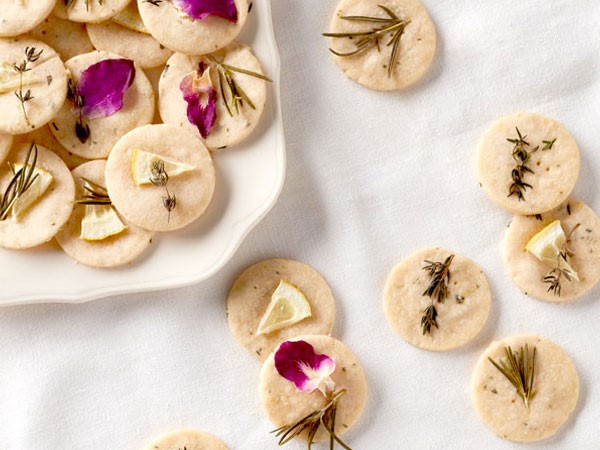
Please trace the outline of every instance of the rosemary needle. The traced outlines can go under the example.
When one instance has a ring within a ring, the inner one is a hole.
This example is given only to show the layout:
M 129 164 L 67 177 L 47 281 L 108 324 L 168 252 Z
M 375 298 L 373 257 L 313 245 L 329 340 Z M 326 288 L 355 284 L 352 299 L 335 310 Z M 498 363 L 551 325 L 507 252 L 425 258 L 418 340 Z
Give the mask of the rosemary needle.
M 9 212 L 18 199 L 29 189 L 39 176 L 35 172 L 38 154 L 38 150 L 36 145 L 33 141 L 27 153 L 23 166 L 17 171 L 14 166 L 10 165 L 13 172 L 13 177 L 9 183 L 0 202 L 0 221 L 6 220 Z
M 537 350 L 534 346 L 531 356 L 527 345 L 521 347 L 515 354 L 510 346 L 504 348 L 505 352 L 506 360 L 501 360 L 497 362 L 488 357 L 488 359 L 500 373 L 506 377 L 515 388 L 518 394 L 521 398 L 527 410 L 529 411 L 531 400 L 535 397 L 536 392 L 533 388 L 535 377 L 536 355 Z

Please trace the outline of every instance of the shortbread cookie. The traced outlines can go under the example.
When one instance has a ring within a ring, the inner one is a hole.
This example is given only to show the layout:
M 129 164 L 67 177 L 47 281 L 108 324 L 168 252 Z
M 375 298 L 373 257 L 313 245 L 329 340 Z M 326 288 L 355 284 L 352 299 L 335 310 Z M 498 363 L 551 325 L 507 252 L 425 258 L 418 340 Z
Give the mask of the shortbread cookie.
M 536 216 L 514 216 L 506 232 L 503 243 L 503 262 L 509 276 L 525 294 L 540 300 L 556 303 L 566 302 L 582 296 L 594 286 L 600 278 L 600 219 L 594 211 L 580 201 L 568 200 L 552 211 Z M 551 284 L 548 278 L 546 283 L 543 278 L 550 274 L 553 268 L 545 264 L 526 250 L 527 243 L 539 232 L 555 220 L 559 220 L 565 235 L 571 234 L 568 246 L 571 253 L 567 261 L 576 273 L 579 280 L 573 279 L 569 281 L 563 276 L 559 277 L 560 290 L 550 289 Z
M 109 19 L 113 17 L 123 10 L 128 4 L 130 0 L 69 0 L 69 6 L 65 5 L 66 1 L 58 0 L 54 9 L 53 13 L 61 18 L 70 20 L 75 22 L 98 23 Z
M 6 37 L 15 36 L 26 33 L 34 28 L 44 20 L 49 15 L 56 4 L 57 0 L 0 0 L 0 9 L 1 13 L 0 20 L 0 37 Z
M 67 74 L 64 64 L 54 50 L 43 42 L 27 38 L 15 38 L 13 39 L 0 39 L 0 112 L 0 132 L 11 134 L 20 134 L 29 132 L 41 127 L 50 121 L 56 114 L 65 100 L 67 92 Z M 15 64 L 24 70 L 21 85 L 21 75 L 14 67 Z
M 247 137 L 258 125 L 266 104 L 267 88 L 267 81 L 247 74 L 231 72 L 231 76 L 252 102 L 254 109 L 246 102 L 240 104 L 236 110 L 225 82 L 220 83 L 218 62 L 264 75 L 259 62 L 247 45 L 235 41 L 224 49 L 205 57 L 189 56 L 177 52 L 169 59 L 159 83 L 159 111 L 164 122 L 180 126 L 193 131 L 196 135 L 201 136 L 199 129 L 189 121 L 187 114 L 188 106 L 181 88 L 182 79 L 195 71 L 202 72 L 201 64 L 209 67 L 213 87 L 216 92 L 216 119 L 205 140 L 206 145 L 212 150 L 223 148 L 238 143 Z M 222 92 L 222 86 L 226 92 Z M 231 113 L 227 110 L 227 104 Z
M 41 146 L 37 146 L 38 153 L 36 167 L 43 170 L 52 176 L 52 181 L 48 188 L 38 200 L 20 217 L 13 217 L 9 214 L 5 220 L 0 221 L 0 247 L 15 249 L 21 249 L 33 247 L 49 241 L 67 221 L 72 211 L 74 200 L 74 183 L 70 171 L 61 159 L 51 151 Z M 23 164 L 30 148 L 30 144 L 14 145 L 6 160 L 12 164 Z M 0 192 L 4 195 L 8 185 L 13 177 L 13 173 L 6 163 L 0 167 Z
M 519 112 L 502 118 L 493 123 L 485 132 L 478 145 L 477 164 L 478 178 L 485 193 L 499 206 L 513 213 L 525 215 L 544 213 L 556 207 L 568 198 L 578 177 L 580 164 L 579 150 L 575 141 L 568 131 L 559 123 L 553 119 L 535 113 Z
M 13 136 L 9 134 L 6 134 L 0 133 L 0 164 L 2 164 L 9 152 L 11 148 L 13 141 Z
M 151 123 L 154 113 L 155 101 L 153 89 L 149 81 L 140 66 L 135 62 L 135 74 L 133 82 L 123 95 L 123 105 L 121 109 L 108 117 L 92 118 L 84 118 L 84 122 L 89 128 L 89 137 L 83 142 L 77 134 L 76 128 L 78 117 L 73 101 L 67 100 L 51 122 L 51 130 L 65 148 L 75 154 L 88 159 L 106 158 L 114 145 L 127 132 L 140 126 Z M 122 59 L 122 55 L 106 52 L 95 51 L 90 53 L 77 56 L 69 60 L 65 63 L 70 72 L 74 83 L 78 83 L 82 72 L 94 64 L 106 60 Z
M 335 425 L 336 435 L 341 436 L 353 426 L 360 416 L 366 403 L 368 391 L 367 382 L 363 368 L 352 351 L 341 342 L 329 336 L 317 335 L 306 335 L 295 338 L 291 341 L 304 341 L 313 346 L 315 353 L 327 355 L 335 361 L 335 370 L 330 377 L 335 384 L 335 390 L 346 389 L 345 394 L 339 397 Z M 309 393 L 301 391 L 290 381 L 280 375 L 275 366 L 274 353 L 271 353 L 264 363 L 261 371 L 259 393 L 262 405 L 269 419 L 276 428 L 292 424 L 316 410 L 322 409 L 325 405 L 325 398 L 319 390 Z M 321 442 L 329 439 L 329 434 L 320 426 L 313 442 Z M 306 433 L 302 433 L 301 437 L 306 438 Z
M 237 11 L 236 20 L 232 21 L 216 15 L 210 15 L 202 19 L 194 19 L 176 5 L 178 2 L 169 1 L 149 2 L 142 0 L 137 0 L 140 14 L 144 23 L 154 38 L 166 47 L 174 51 L 192 55 L 200 55 L 214 52 L 226 46 L 238 36 L 245 24 L 248 16 L 249 0 L 235 0 L 235 6 Z
M 150 245 L 154 233 L 140 228 L 128 222 L 120 216 L 121 221 L 127 227 L 124 231 L 101 240 L 85 240 L 80 237 L 82 224 L 87 205 L 76 205 L 68 221 L 56 236 L 56 240 L 66 253 L 79 262 L 94 267 L 104 268 L 120 266 L 129 263 L 141 255 Z M 86 193 L 84 189 L 84 178 L 103 187 L 105 183 L 104 173 L 106 164 L 104 160 L 96 160 L 82 164 L 72 172 L 76 188 L 76 199 L 82 199 Z
M 335 317 L 335 301 L 331 290 L 325 279 L 310 266 L 296 261 L 284 259 L 270 259 L 256 263 L 245 270 L 235 281 L 229 293 L 227 304 L 228 321 L 230 329 L 235 338 L 246 350 L 264 360 L 281 342 L 299 335 L 310 334 L 331 334 Z M 271 296 L 281 281 L 289 282 L 302 292 L 310 304 L 311 316 L 288 327 L 265 334 L 257 334 L 259 324 L 271 300 Z
M 189 132 L 173 125 L 147 125 L 136 129 L 121 138 L 108 157 L 106 169 L 106 185 L 110 197 L 117 210 L 130 222 L 145 229 L 157 231 L 167 231 L 181 228 L 191 223 L 204 213 L 212 198 L 215 185 L 215 173 L 210 154 L 201 141 Z M 132 169 L 134 165 L 134 155 L 140 151 L 154 154 L 188 167 L 186 171 L 176 176 L 171 172 L 165 185 L 154 185 L 147 181 L 143 186 L 135 183 Z M 169 212 L 165 203 L 168 196 L 175 196 L 177 205 Z
M 63 147 L 50 130 L 50 125 L 46 125 L 30 133 L 15 136 L 15 142 L 20 143 L 29 143 L 33 142 L 54 152 L 62 159 L 70 170 L 71 170 L 88 160 L 72 153 Z
M 116 22 L 115 18 L 98 24 L 88 24 L 87 29 L 90 39 L 96 49 L 116 53 L 128 58 L 136 61 L 143 69 L 156 67 L 164 64 L 173 52 L 166 48 L 152 37 L 148 32 L 138 31 L 146 29 L 139 26 L 141 22 L 137 8 L 137 3 L 133 0 L 127 8 L 127 18 L 136 18 L 139 20 L 132 23 L 128 20 Z M 123 25 L 125 22 L 127 26 Z
M 93 46 L 88 37 L 85 24 L 73 22 L 56 16 L 52 14 L 29 33 L 32 37 L 46 43 L 54 49 L 59 55 L 63 61 L 65 61 L 77 55 L 90 52 L 94 50 Z
M 213 435 L 207 432 L 199 430 L 180 430 L 162 436 L 147 447 L 146 450 L 227 450 L 228 448 L 223 442 Z
M 333 60 L 349 78 L 368 88 L 385 91 L 401 89 L 413 84 L 425 75 L 434 59 L 436 47 L 436 33 L 434 25 L 421 1 L 417 0 L 388 0 L 384 5 L 378 0 L 341 0 L 336 9 L 328 33 Z M 364 45 L 360 44 L 363 35 L 348 37 L 343 34 L 350 33 L 363 33 L 386 28 L 391 30 L 380 38 L 378 45 L 374 40 Z M 385 20 L 377 22 L 361 20 L 349 20 L 344 17 L 365 16 Z M 331 34 L 343 35 L 335 37 Z
M 513 336 L 492 343 L 480 358 L 475 368 L 471 382 L 471 397 L 477 413 L 483 422 L 498 435 L 509 440 L 521 442 L 529 442 L 538 441 L 554 435 L 575 409 L 579 393 L 579 382 L 576 369 L 566 352 L 556 344 L 544 338 L 536 336 Z M 489 358 L 502 367 L 502 363 L 507 363 L 507 351 L 509 347 L 518 360 L 525 347 L 530 369 L 534 367 L 532 390 L 534 397 L 526 397 L 527 405 L 514 386 L 491 362 Z M 535 348 L 535 365 L 533 366 L 533 354 Z
M 491 304 L 491 294 L 488 282 L 481 268 L 469 259 L 445 249 L 437 247 L 417 251 L 396 265 L 388 276 L 383 295 L 384 309 L 387 320 L 398 334 L 410 344 L 431 351 L 447 351 L 464 345 L 475 337 L 480 331 L 485 323 L 489 313 Z M 444 296 L 444 287 L 448 288 Z

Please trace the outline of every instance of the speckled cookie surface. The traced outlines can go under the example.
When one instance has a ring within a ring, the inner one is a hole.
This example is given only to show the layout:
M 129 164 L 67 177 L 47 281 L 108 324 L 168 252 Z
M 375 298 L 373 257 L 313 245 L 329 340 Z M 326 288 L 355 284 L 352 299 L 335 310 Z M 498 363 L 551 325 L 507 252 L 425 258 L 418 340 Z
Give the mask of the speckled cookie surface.
M 54 9 L 54 14 L 61 18 L 70 20 L 75 22 L 98 23 L 107 20 L 116 15 L 126 7 L 130 0 L 73 0 L 70 6 L 66 7 L 64 1 L 58 0 Z
M 238 13 L 237 24 L 216 16 L 209 16 L 202 20 L 193 19 L 181 11 L 172 2 L 164 1 L 157 5 L 141 0 L 137 0 L 140 14 L 144 23 L 152 35 L 164 46 L 174 51 L 192 55 L 199 55 L 211 53 L 224 47 L 234 40 L 239 35 L 245 24 L 248 16 L 249 0 L 234 0 Z
M 65 149 L 56 138 L 49 128 L 52 125 L 46 125 L 30 133 L 15 136 L 14 138 L 15 142 L 22 143 L 29 143 L 34 142 L 56 153 L 65 163 L 70 170 L 71 170 L 88 160 L 72 153 Z
M 579 382 L 577 372 L 570 358 L 562 348 L 547 339 L 536 336 L 514 336 L 492 343 L 479 359 L 471 379 L 471 397 L 477 413 L 481 420 L 497 434 L 506 439 L 521 442 L 530 442 L 542 440 L 555 434 L 575 409 L 579 394 Z M 513 352 L 527 344 L 530 354 L 536 347 L 536 362 L 533 389 L 537 392 L 531 400 L 528 411 L 521 398 L 517 395 L 515 387 L 491 363 L 488 358 L 498 362 L 505 359 L 505 347 L 510 346 Z
M 236 144 L 243 140 L 256 128 L 264 111 L 267 95 L 267 81 L 255 77 L 238 73 L 233 73 L 233 78 L 246 93 L 254 105 L 254 109 L 247 104 L 240 108 L 238 114 L 230 115 L 227 110 L 220 87 L 218 75 L 215 70 L 211 70 L 212 82 L 218 94 L 216 106 L 217 110 L 216 122 L 205 140 L 206 145 L 211 149 L 217 149 Z M 193 71 L 198 69 L 199 62 L 211 63 L 209 59 L 196 56 L 187 56 L 177 52 L 167 61 L 167 65 L 159 84 L 159 108 L 161 116 L 165 123 L 171 123 L 193 131 L 196 135 L 200 136 L 197 128 L 189 122 L 186 114 L 187 104 L 184 99 L 180 86 L 182 79 Z M 229 65 L 264 74 L 260 64 L 248 46 L 238 42 L 234 42 L 224 49 L 212 55 L 216 59 Z
M 25 57 L 26 48 L 35 48 L 35 54 L 42 52 L 37 60 L 26 65 L 29 70 L 25 75 L 25 80 L 31 80 L 31 84 L 24 85 L 22 92 L 24 97 L 29 89 L 32 98 L 23 105 L 27 114 L 23 114 L 22 105 L 15 94 L 19 89 L 19 85 L 7 92 L 0 91 L 0 132 L 11 134 L 20 134 L 32 131 L 43 126 L 53 118 L 62 106 L 66 97 L 67 89 L 67 72 L 63 63 L 54 50 L 43 42 L 27 38 L 16 38 L 12 39 L 0 39 L 0 64 L 6 65 L 21 64 Z M 17 82 L 19 81 L 19 76 L 15 73 Z
M 17 0 L 0 0 L 0 37 L 7 37 L 14 36 L 28 32 L 44 20 L 51 12 L 58 0 L 30 0 L 21 2 Z
M 435 27 L 422 3 L 418 0 L 390 0 L 384 4 L 400 19 L 411 22 L 406 25 L 400 40 L 392 71 L 388 73 L 392 47 L 387 45 L 393 34 L 387 34 L 378 50 L 377 46 L 371 46 L 355 55 L 342 57 L 333 55 L 333 60 L 349 78 L 368 88 L 387 91 L 401 89 L 413 84 L 425 75 L 432 63 L 436 49 L 436 32 Z M 351 21 L 341 18 L 345 16 L 365 16 L 383 18 L 390 17 L 378 5 L 382 3 L 378 0 L 341 0 L 336 9 L 328 31 L 332 33 L 351 33 L 364 32 L 373 29 L 373 23 L 361 21 Z M 348 53 L 356 50 L 356 39 L 343 38 L 329 38 L 330 48 L 339 53 Z
M 81 230 L 81 224 L 85 211 L 85 205 L 75 205 L 69 220 L 56 236 L 57 241 L 64 251 L 77 261 L 90 266 L 101 268 L 114 267 L 130 263 L 142 254 L 150 245 L 154 233 L 137 227 L 121 218 L 127 229 L 118 234 L 99 241 L 88 241 L 80 238 Z M 104 172 L 106 164 L 104 160 L 95 160 L 83 164 L 76 168 L 72 173 L 75 183 L 76 199 L 82 198 L 84 194 L 82 176 L 100 185 L 105 186 Z
M 415 252 L 396 265 L 388 276 L 383 293 L 383 305 L 387 320 L 401 337 L 412 345 L 431 351 L 447 351 L 464 345 L 475 337 L 483 327 L 488 316 L 491 304 L 491 294 L 488 282 L 481 268 L 469 259 L 443 248 L 429 248 Z M 438 328 L 432 326 L 430 332 L 424 334 L 421 322 L 425 309 L 432 304 L 432 299 L 428 296 L 423 295 L 431 283 L 432 278 L 424 268 L 426 261 L 443 262 L 452 254 L 456 255 L 449 266 L 450 276 L 448 287 L 448 295 L 442 303 L 433 302 L 438 314 L 437 319 Z
M 112 148 L 121 137 L 132 129 L 152 122 L 155 104 L 154 93 L 151 84 L 140 66 L 136 62 L 135 67 L 136 71 L 134 80 L 123 96 L 123 105 L 122 109 L 107 117 L 84 120 L 90 129 L 90 136 L 83 144 L 78 138 L 75 132 L 76 123 L 78 119 L 72 110 L 72 102 L 66 100 L 51 123 L 51 130 L 66 149 L 84 158 L 91 159 L 106 158 Z M 77 82 L 82 72 L 90 66 L 98 62 L 109 59 L 118 59 L 123 57 L 114 53 L 94 51 L 89 53 L 77 56 L 69 60 L 65 64 L 71 73 L 73 80 Z
M 554 210 L 537 217 L 515 216 L 512 220 L 505 234 L 503 244 L 503 262 L 509 276 L 522 291 L 532 297 L 554 303 L 562 303 L 578 298 L 590 290 L 600 280 L 600 219 L 597 214 L 582 202 L 568 200 Z M 567 281 L 563 278 L 561 284 L 560 296 L 548 291 L 549 285 L 542 280 L 552 269 L 524 249 L 531 238 L 554 220 L 560 220 L 563 230 L 567 236 L 579 223 L 579 227 L 573 232 L 569 247 L 574 255 L 569 259 L 569 263 L 577 273 L 580 280 Z
M 73 22 L 56 16 L 52 14 L 31 31 L 29 35 L 46 43 L 54 49 L 59 55 L 63 61 L 65 61 L 77 55 L 90 52 L 94 49 L 87 35 L 85 24 Z
M 488 128 L 479 141 L 477 153 L 477 172 L 482 188 L 489 198 L 501 207 L 516 214 L 528 215 L 546 212 L 558 206 L 570 195 L 579 174 L 580 160 L 578 147 L 573 137 L 562 125 L 552 118 L 529 112 L 519 112 L 499 119 Z M 526 166 L 535 173 L 524 173 L 522 181 L 531 186 L 524 189 L 522 201 L 517 195 L 508 196 L 510 187 L 513 183 L 513 171 L 520 162 L 513 157 L 514 144 L 506 140 L 518 138 L 517 127 L 529 146 L 525 147 L 532 156 Z M 551 149 L 543 150 L 545 141 L 551 142 L 555 139 Z M 538 151 L 531 152 L 538 146 Z
M 13 141 L 13 137 L 12 135 L 0 133 L 0 164 L 2 164 L 3 163 L 11 148 Z
M 283 341 L 305 334 L 329 334 L 333 327 L 335 316 L 335 301 L 330 288 L 325 279 L 311 267 L 300 262 L 286 259 L 270 259 L 256 263 L 245 270 L 236 280 L 230 290 L 227 302 L 228 320 L 230 329 L 236 340 L 248 351 L 263 360 Z M 264 314 L 274 292 L 281 280 L 293 284 L 304 294 L 311 306 L 311 317 L 283 329 L 261 335 L 256 334 L 260 321 Z
M 181 228 L 189 224 L 202 215 L 211 201 L 215 185 L 215 173 L 210 154 L 201 141 L 190 133 L 177 127 L 162 124 L 145 126 L 135 129 L 121 138 L 108 157 L 106 169 L 106 186 L 113 204 L 126 219 L 139 227 L 156 231 L 167 231 Z M 176 196 L 177 204 L 170 216 L 163 206 L 164 188 L 152 185 L 139 186 L 134 183 L 131 172 L 133 150 L 137 149 L 157 154 L 176 161 L 194 166 L 194 170 L 169 178 L 167 186 L 170 194 Z
M 49 241 L 67 221 L 72 211 L 74 200 L 74 183 L 70 171 L 61 159 L 56 154 L 38 145 L 38 157 L 36 166 L 50 173 L 53 177 L 53 182 L 40 199 L 19 219 L 10 218 L 0 222 L 0 247 L 15 249 L 21 249 L 33 247 Z M 24 162 L 30 146 L 26 144 L 15 145 L 6 160 L 13 164 Z M 0 168 L 0 192 L 4 192 L 13 175 L 7 165 L 3 164 Z
M 199 430 L 181 430 L 165 434 L 147 446 L 145 450 L 227 450 L 228 448 L 223 442 L 213 435 L 207 432 Z
M 303 340 L 312 345 L 316 353 L 327 355 L 335 360 L 336 368 L 331 378 L 335 383 L 335 390 L 345 389 L 346 393 L 338 401 L 335 430 L 337 435 L 342 435 L 351 428 L 358 420 L 363 410 L 367 400 L 368 392 L 367 380 L 362 366 L 350 349 L 341 342 L 331 337 L 319 335 L 304 335 L 291 340 Z M 308 394 L 301 391 L 291 382 L 279 375 L 275 367 L 273 352 L 263 364 L 260 375 L 259 393 L 263 409 L 276 428 L 293 423 L 312 412 L 324 406 L 324 396 L 318 390 Z M 315 437 L 314 442 L 321 442 L 329 439 L 329 435 L 320 427 Z

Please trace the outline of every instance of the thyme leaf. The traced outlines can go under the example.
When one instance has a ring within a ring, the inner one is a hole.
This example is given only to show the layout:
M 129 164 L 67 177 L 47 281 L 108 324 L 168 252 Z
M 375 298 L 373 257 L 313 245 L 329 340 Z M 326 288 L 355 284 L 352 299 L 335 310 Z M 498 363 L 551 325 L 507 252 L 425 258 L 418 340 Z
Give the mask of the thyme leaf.
M 500 373 L 506 377 L 515 388 L 525 407 L 529 412 L 531 400 L 535 397 L 536 393 L 533 387 L 535 381 L 536 349 L 534 346 L 531 356 L 527 345 L 521 347 L 515 354 L 510 346 L 504 348 L 506 359 L 497 362 L 488 357 L 488 359 Z
M 171 212 L 177 207 L 177 200 L 175 195 L 170 193 L 167 187 L 169 177 L 167 172 L 164 167 L 164 161 L 160 159 L 152 162 L 151 171 L 151 176 L 149 179 L 150 183 L 158 187 L 164 187 L 166 194 L 162 199 L 163 207 L 168 211 L 168 222 L 170 222 L 170 218 Z

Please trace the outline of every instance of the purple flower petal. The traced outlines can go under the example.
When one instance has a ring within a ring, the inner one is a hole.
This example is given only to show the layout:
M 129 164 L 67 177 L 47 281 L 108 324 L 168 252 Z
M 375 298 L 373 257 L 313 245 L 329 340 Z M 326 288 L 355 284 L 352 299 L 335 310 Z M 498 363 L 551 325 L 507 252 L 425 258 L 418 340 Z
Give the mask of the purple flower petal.
M 76 89 L 76 94 L 83 99 L 83 106 L 81 109 L 81 114 L 86 117 L 91 119 L 104 117 L 108 117 L 122 109 L 123 105 L 123 97 L 126 90 L 132 85 L 136 73 L 133 60 L 125 59 L 107 59 L 94 64 L 83 71 L 79 79 Z
M 276 369 L 281 376 L 294 383 L 297 388 L 303 392 L 310 393 L 317 389 L 323 392 L 333 390 L 334 384 L 330 377 L 335 369 L 335 361 L 327 355 L 316 354 L 312 345 L 302 340 L 297 341 L 288 341 L 281 343 L 274 356 Z
M 184 100 L 187 102 L 187 113 L 188 121 L 197 128 L 203 139 L 208 136 L 216 120 L 216 105 L 217 95 L 216 91 L 213 87 L 210 75 L 210 68 L 206 68 L 200 77 L 199 73 L 201 69 L 185 76 L 180 83 L 180 90 L 182 91 Z
M 234 0 L 172 0 L 172 3 L 192 18 L 202 20 L 211 15 L 218 16 L 237 24 L 238 16 L 238 12 Z

